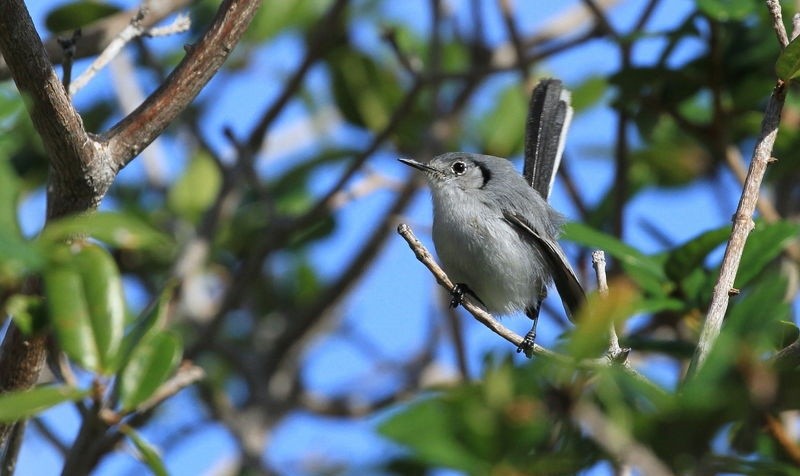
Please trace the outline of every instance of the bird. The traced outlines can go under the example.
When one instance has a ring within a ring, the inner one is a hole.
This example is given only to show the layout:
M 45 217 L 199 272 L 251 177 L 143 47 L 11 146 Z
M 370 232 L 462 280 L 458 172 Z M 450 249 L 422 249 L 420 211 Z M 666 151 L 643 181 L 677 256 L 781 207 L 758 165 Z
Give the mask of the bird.
M 586 299 L 584 291 L 557 240 L 564 220 L 563 216 L 550 206 L 547 200 L 560 163 L 565 135 L 571 116 L 568 93 L 557 79 L 541 81 L 533 91 L 528 116 L 525 150 L 526 162 L 523 174 L 518 172 L 511 161 L 504 158 L 467 152 L 449 152 L 437 156 L 427 163 L 404 158 L 399 161 L 423 172 L 431 191 L 433 206 L 433 241 L 443 268 L 455 284 L 451 305 L 458 306 L 464 294 L 471 294 L 491 314 L 500 316 L 522 312 L 532 320 L 532 327 L 516 350 L 532 357 L 540 308 L 550 283 L 554 282 L 569 319 L 573 321 Z

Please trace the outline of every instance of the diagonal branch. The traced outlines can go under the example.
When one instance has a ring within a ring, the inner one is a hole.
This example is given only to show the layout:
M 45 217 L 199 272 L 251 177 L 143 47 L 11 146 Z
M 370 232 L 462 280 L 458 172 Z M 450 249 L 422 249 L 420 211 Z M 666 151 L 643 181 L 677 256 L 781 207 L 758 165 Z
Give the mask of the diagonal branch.
M 787 84 L 778 80 L 767 105 L 761 127 L 761 134 L 754 149 L 750 166 L 736 212 L 733 218 L 733 228 L 723 258 L 718 279 L 714 289 L 711 304 L 687 375 L 690 379 L 703 365 L 720 331 L 747 238 L 754 225 L 752 218 L 759 198 L 759 190 L 771 157 L 780 122 L 781 114 L 787 91 Z M 786 34 L 780 32 L 783 26 L 774 9 L 769 8 L 774 17 L 779 39 Z M 768 7 L 775 2 L 767 0 Z
M 116 170 L 123 168 L 161 133 L 192 101 L 223 64 L 245 31 L 261 4 L 261 0 L 225 0 L 220 7 L 210 27 L 204 35 L 196 44 L 186 47 L 187 55 L 156 91 L 136 110 L 121 121 L 103 136 Z

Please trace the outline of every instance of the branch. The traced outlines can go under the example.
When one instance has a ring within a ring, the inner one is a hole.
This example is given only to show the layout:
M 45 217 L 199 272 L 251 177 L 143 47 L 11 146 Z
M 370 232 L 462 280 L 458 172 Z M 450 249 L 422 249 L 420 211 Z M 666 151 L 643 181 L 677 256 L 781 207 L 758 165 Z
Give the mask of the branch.
M 106 166 L 96 142 L 89 137 L 83 127 L 82 121 L 57 77 L 26 8 L 22 0 L 0 1 L 0 49 L 7 63 L 20 94 L 26 98 L 25 104 L 37 132 L 41 138 L 53 171 L 48 192 L 48 218 L 54 218 L 72 212 L 96 207 L 113 179 L 113 172 Z M 59 193 L 63 193 L 57 204 L 51 199 Z M 92 172 L 93 177 L 87 177 L 86 169 Z
M 419 261 L 426 266 L 436 279 L 437 283 L 444 287 L 448 292 L 452 292 L 454 284 L 435 261 L 430 253 L 413 233 L 409 225 L 402 223 L 398 226 L 397 231 L 406 241 Z M 517 347 L 522 343 L 523 338 L 504 326 L 496 319 L 477 304 L 469 294 L 465 294 L 462 301 L 462 306 L 480 322 L 491 330 Z M 534 343 L 533 354 L 552 354 L 551 352 Z
M 603 299 L 607 298 L 609 293 L 606 272 L 606 262 L 603 250 L 597 250 L 592 253 L 592 264 L 595 270 L 598 283 L 598 290 Z M 606 354 L 610 360 L 617 362 L 625 360 L 631 349 L 623 349 L 620 345 L 614 322 L 611 322 L 609 327 L 609 348 Z
M 768 433 L 772 436 L 795 466 L 800 466 L 800 448 L 790 435 L 788 434 L 781 421 L 776 417 L 771 414 L 767 413 L 764 416 L 765 423 Z
M 116 125 L 103 136 L 116 170 L 123 168 L 161 133 L 192 101 L 223 64 L 249 25 L 261 3 L 261 0 L 225 0 L 220 7 L 210 27 L 197 44 L 186 47 L 188 54 L 155 92 L 140 106 Z
M 149 10 L 142 7 L 130 21 L 130 22 L 111 42 L 87 69 L 70 85 L 69 90 L 70 96 L 74 96 L 77 92 L 89 83 L 93 77 L 115 57 L 120 53 L 124 46 L 134 39 L 149 33 L 143 21 L 149 14 Z M 149 32 L 152 36 L 161 36 L 168 34 L 176 33 L 188 30 L 191 24 L 187 16 L 183 15 L 179 15 L 172 24 L 158 29 L 154 29 Z
M 786 95 L 787 84 L 778 80 L 767 105 L 761 128 L 761 135 L 755 147 L 741 197 L 733 221 L 733 228 L 725 250 L 719 276 L 713 292 L 711 304 L 692 360 L 686 378 L 693 376 L 703 365 L 720 331 L 747 238 L 754 225 L 752 217 L 759 199 L 759 189 L 771 157 L 773 146 L 777 135 L 782 110 Z M 768 0 L 779 39 L 781 38 L 782 22 L 779 17 L 780 11 L 775 12 L 772 7 L 775 2 Z
M 789 42 L 788 36 L 783 23 L 781 9 L 781 5 L 779 0 L 766 0 L 766 4 L 773 22 L 773 29 L 775 30 L 776 36 L 781 47 L 781 49 L 785 48 Z
M 187 361 L 183 363 L 178 369 L 175 375 L 161 385 L 152 396 L 138 406 L 136 410 L 137 413 L 144 413 L 150 411 L 167 399 L 173 396 L 182 390 L 205 378 L 205 372 L 202 368 Z

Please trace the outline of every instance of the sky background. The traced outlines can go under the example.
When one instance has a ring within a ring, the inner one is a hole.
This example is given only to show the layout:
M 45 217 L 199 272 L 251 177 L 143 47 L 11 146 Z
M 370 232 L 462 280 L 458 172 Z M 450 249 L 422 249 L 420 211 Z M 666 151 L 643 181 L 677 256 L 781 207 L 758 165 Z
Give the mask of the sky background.
M 397 235 L 343 306 L 342 325 L 371 342 L 384 356 L 407 355 L 419 349 L 430 327 L 429 320 L 440 318 L 431 298 L 439 292 L 431 276 L 416 260 L 404 241 Z M 310 474 L 319 465 L 339 461 L 361 469 L 399 450 L 375 435 L 373 429 L 386 413 L 359 421 L 330 419 L 299 413 L 283 421 L 272 436 L 265 455 L 273 467 L 285 474 Z M 731 175 L 722 177 L 722 186 L 701 180 L 681 189 L 648 190 L 634 199 L 626 210 L 626 242 L 646 253 L 660 252 L 665 246 L 643 230 L 642 221 L 657 223 L 660 230 L 678 242 L 730 222 L 741 189 Z M 210 142 L 222 151 L 228 145 L 221 128 L 228 125 L 243 136 L 281 88 L 284 75 L 301 59 L 302 40 L 286 34 L 257 52 L 257 58 L 246 72 L 231 76 L 221 73 L 206 89 L 200 99 L 213 100 L 214 109 L 201 124 Z M 190 389 L 165 402 L 159 424 L 147 427 L 142 433 L 158 444 L 166 426 L 178 427 L 188 422 L 198 422 L 196 429 L 185 435 L 176 446 L 165 449 L 169 469 L 175 474 L 211 474 L 236 455 L 235 445 L 221 426 L 203 422 L 205 415 L 194 405 Z M 369 358 L 345 334 L 335 332 L 312 342 L 307 352 L 304 379 L 309 388 L 327 396 L 357 391 L 364 396 L 383 395 L 397 384 L 392 377 L 372 367 Z M 616 122 L 605 99 L 601 105 L 574 117 L 564 155 L 585 200 L 591 204 L 604 195 L 614 177 L 610 151 Z M 333 276 L 350 258 L 395 195 L 388 189 L 365 196 L 339 212 L 336 232 L 311 250 L 311 259 L 325 277 Z M 546 61 L 536 72 L 561 78 L 569 89 L 593 76 L 603 76 L 618 68 L 618 55 L 610 43 L 599 40 Z M 313 144 L 305 109 L 296 105 L 278 119 L 272 147 L 258 162 L 259 171 L 267 177 L 275 177 Z M 485 354 L 508 355 L 510 345 L 466 316 L 464 322 L 471 373 L 479 376 Z M 18 474 L 56 474 L 62 462 L 57 453 L 31 429 L 20 456 Z M 519 30 L 528 35 L 578 2 L 516 2 Z M 383 2 L 382 16 L 416 25 L 423 36 L 429 24 L 427 0 L 410 0 L 402 2 Z M 430 195 L 425 191 L 420 193 L 404 218 L 432 251 Z M 650 29 L 668 29 L 682 21 L 694 2 L 671 0 L 654 13 Z M 21 212 L 21 222 L 27 234 L 37 233 L 44 220 L 44 193 L 28 196 Z M 370 166 L 388 179 L 402 180 L 414 172 L 396 161 L 398 155 L 386 152 L 375 155 Z M 51 409 L 44 418 L 66 439 L 80 422 L 71 405 Z M 113 97 L 110 73 L 106 70 L 75 98 L 79 109 L 100 97 Z M 119 453 L 105 459 L 97 475 L 139 474 L 142 468 L 128 455 Z M 186 158 L 178 144 L 162 139 L 153 146 L 161 148 L 168 177 L 179 176 Z M 643 7 L 644 0 L 629 0 L 610 11 L 612 24 L 626 32 Z M 383 47 L 376 24 L 356 24 L 355 44 L 368 50 Z M 475 109 L 491 107 L 496 89 L 519 79 L 511 73 L 489 81 L 482 89 Z M 365 137 L 347 129 L 334 114 L 327 125 L 335 141 L 363 143 Z M 650 64 L 661 45 L 657 40 L 638 42 L 633 55 L 635 64 Z M 550 202 L 571 220 L 578 216 L 558 179 Z M 562 331 L 547 315 L 541 320 L 537 342 L 548 347 Z M 677 374 L 667 365 L 651 365 L 641 370 L 651 378 L 669 387 Z M 61 1 L 35 1 L 28 6 L 42 36 L 48 36 L 43 25 L 44 13 Z M 494 44 L 506 40 L 500 17 L 492 15 L 486 19 L 488 37 Z M 149 41 L 158 52 L 174 52 L 188 39 L 180 36 Z M 455 374 L 455 357 L 449 344 L 439 349 L 442 375 Z M 312 91 L 327 94 L 327 73 L 319 66 L 309 76 Z M 139 180 L 145 172 L 139 159 L 119 175 L 119 181 Z M 687 42 L 679 46 L 675 61 L 690 59 L 699 46 Z M 522 335 L 529 327 L 527 319 L 508 318 L 504 323 Z M 464 22 L 469 1 L 446 1 Z M 132 307 L 141 306 L 141 291 L 130 284 L 126 290 Z M 324 194 L 336 174 L 330 173 L 314 183 L 317 193 Z M 494 0 L 486 0 L 485 11 L 495 13 Z M 592 474 L 606 474 L 609 468 L 599 467 Z M 560 305 L 550 297 L 551 308 L 560 310 Z M 85 62 L 77 63 L 77 72 L 86 66 Z M 127 7 L 134 2 L 113 2 Z M 576 248 L 565 242 L 568 253 Z M 151 87 L 143 77 L 143 87 Z

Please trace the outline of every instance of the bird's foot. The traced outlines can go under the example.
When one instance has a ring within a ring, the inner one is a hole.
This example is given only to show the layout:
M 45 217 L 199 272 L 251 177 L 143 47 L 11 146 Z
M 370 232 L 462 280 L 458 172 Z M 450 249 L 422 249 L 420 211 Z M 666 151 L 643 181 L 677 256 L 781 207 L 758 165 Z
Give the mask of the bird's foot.
M 536 333 L 534 329 L 532 329 L 524 336 L 523 340 L 517 348 L 517 353 L 523 352 L 527 358 L 532 358 L 535 343 Z
M 457 308 L 461 304 L 462 304 L 465 293 L 470 292 L 471 294 L 471 291 L 467 285 L 463 283 L 456 283 L 451 292 L 450 308 Z

